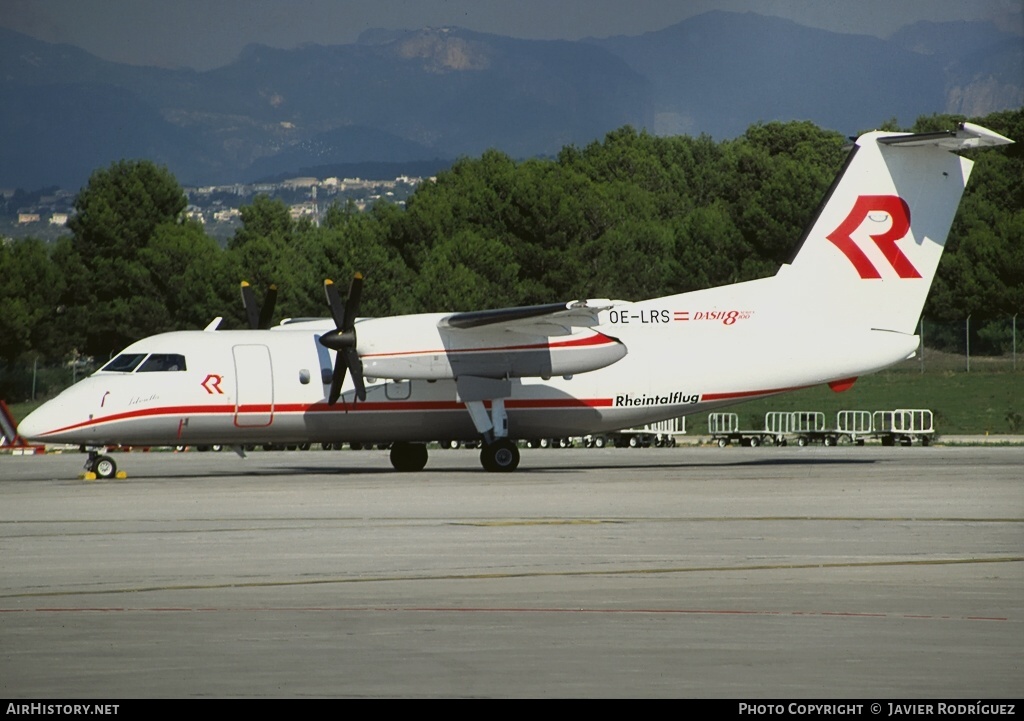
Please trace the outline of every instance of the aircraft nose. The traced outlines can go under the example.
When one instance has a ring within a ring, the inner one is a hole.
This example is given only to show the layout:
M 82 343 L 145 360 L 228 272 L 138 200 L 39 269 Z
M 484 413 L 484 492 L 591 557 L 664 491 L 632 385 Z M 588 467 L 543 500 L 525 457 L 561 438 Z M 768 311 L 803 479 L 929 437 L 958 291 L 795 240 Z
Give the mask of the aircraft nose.
M 32 412 L 21 421 L 18 426 L 18 434 L 27 440 L 45 440 L 44 436 L 50 431 L 55 430 L 55 420 L 51 403 L 45 403 Z

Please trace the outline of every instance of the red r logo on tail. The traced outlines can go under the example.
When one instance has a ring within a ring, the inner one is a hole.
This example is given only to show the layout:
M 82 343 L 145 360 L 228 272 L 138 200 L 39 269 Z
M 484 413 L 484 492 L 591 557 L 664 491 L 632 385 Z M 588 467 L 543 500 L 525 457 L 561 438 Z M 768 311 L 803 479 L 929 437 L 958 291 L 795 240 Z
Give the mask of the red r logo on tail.
M 910 212 L 907 203 L 900 197 L 893 195 L 865 195 L 858 197 L 848 216 L 842 222 L 827 238 L 849 259 L 863 279 L 877 279 L 882 277 L 879 271 L 853 239 L 853 233 L 857 231 L 869 214 L 874 211 L 887 213 L 891 220 L 891 227 L 885 232 L 870 236 L 900 278 L 921 278 L 920 274 L 903 252 L 897 247 L 896 242 L 905 237 L 910 228 Z

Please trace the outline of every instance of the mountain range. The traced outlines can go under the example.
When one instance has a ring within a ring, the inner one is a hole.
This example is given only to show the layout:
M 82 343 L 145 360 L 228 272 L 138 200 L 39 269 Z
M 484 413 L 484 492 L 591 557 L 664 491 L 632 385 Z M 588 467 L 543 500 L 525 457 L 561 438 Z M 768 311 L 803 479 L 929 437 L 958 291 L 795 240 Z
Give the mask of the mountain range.
M 449 28 L 365 32 L 355 44 L 309 45 L 286 51 L 252 44 L 231 64 L 205 72 L 132 66 L 105 61 L 72 46 L 47 43 L 0 28 L 0 187 L 80 187 L 92 171 L 121 158 L 147 158 L 167 166 L 184 185 L 244 182 L 287 174 L 318 174 L 356 164 L 439 162 L 496 148 L 516 158 L 555 154 L 566 144 L 585 145 L 626 124 L 658 134 L 708 134 L 720 140 L 742 134 L 751 123 L 801 119 L 851 135 L 894 118 L 906 126 L 922 114 L 953 113 L 976 116 L 1024 105 L 1024 38 L 983 23 L 917 23 L 886 38 L 830 32 L 756 14 L 715 11 L 644 35 L 573 41 L 532 41 Z

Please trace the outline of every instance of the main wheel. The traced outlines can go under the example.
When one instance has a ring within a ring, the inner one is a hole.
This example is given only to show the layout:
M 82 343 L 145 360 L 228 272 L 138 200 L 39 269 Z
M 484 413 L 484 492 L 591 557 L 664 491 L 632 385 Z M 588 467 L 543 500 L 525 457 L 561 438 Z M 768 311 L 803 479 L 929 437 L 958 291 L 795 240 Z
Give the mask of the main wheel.
M 115 461 L 108 456 L 101 455 L 96 457 L 92 464 L 92 471 L 96 474 L 97 478 L 108 479 L 115 477 L 117 472 L 117 467 Z
M 492 443 L 483 447 L 480 454 L 481 464 L 485 470 L 492 472 L 511 472 L 517 468 L 520 460 L 520 452 L 515 443 L 506 438 L 496 440 Z
M 395 442 L 392 446 L 390 452 L 390 460 L 394 468 L 401 472 L 414 472 L 422 470 L 426 465 L 428 457 L 427 445 L 419 443 Z

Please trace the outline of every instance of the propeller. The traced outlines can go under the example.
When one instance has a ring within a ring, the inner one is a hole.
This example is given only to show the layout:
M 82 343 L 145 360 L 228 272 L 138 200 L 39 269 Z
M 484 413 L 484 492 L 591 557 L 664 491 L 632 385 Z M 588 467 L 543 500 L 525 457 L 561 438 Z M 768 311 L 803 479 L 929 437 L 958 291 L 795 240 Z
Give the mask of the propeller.
M 259 306 L 256 302 L 252 288 L 247 281 L 241 281 L 241 288 L 242 300 L 250 328 L 254 330 L 261 329 L 269 329 L 271 324 L 277 296 L 277 286 L 272 284 L 269 288 L 265 297 L 263 305 Z
M 365 400 L 366 393 L 363 375 L 363 366 L 356 349 L 357 343 L 355 328 L 355 320 L 358 312 L 364 276 L 356 272 L 351 282 L 347 299 L 343 302 L 332 280 L 325 280 L 324 286 L 327 299 L 336 328 L 322 335 L 319 340 L 320 344 L 337 352 L 328 401 L 329 406 L 335 404 L 340 396 L 346 372 L 351 372 L 358 400 Z

